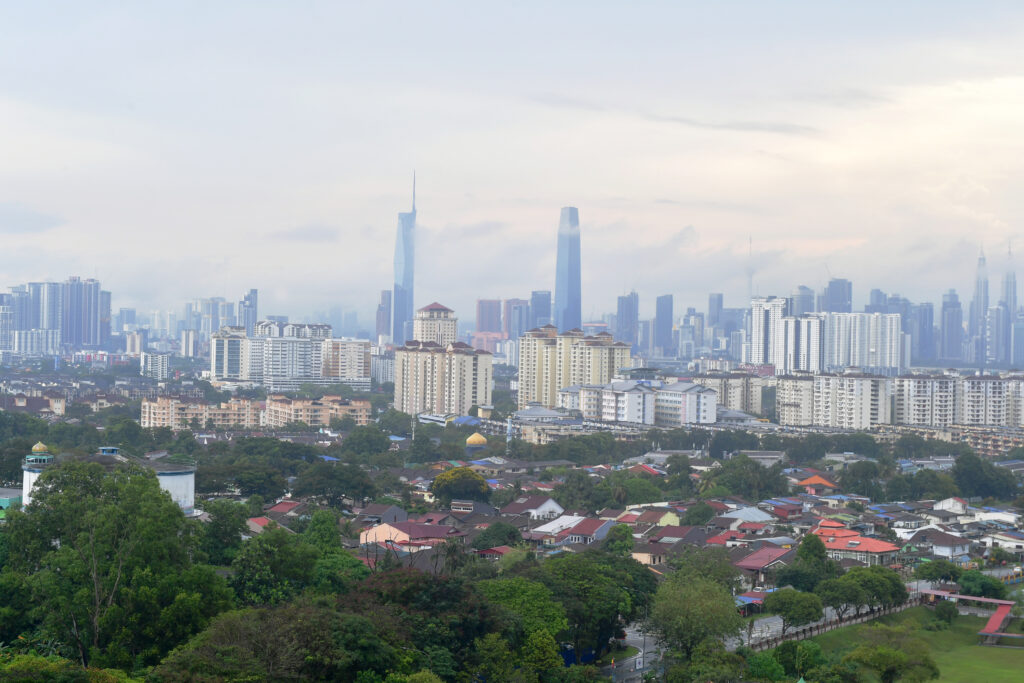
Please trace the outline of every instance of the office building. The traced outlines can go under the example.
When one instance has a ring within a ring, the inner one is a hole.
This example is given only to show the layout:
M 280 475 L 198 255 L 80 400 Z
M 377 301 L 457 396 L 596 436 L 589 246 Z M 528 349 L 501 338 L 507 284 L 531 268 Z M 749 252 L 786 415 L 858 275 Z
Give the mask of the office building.
M 653 325 L 653 346 L 655 355 L 674 357 L 676 349 L 673 340 L 673 322 L 674 318 L 673 305 L 673 295 L 668 294 L 657 297 L 656 302 L 656 313 Z M 709 312 L 708 325 L 716 325 L 721 312 L 721 295 L 717 295 L 719 307 L 713 323 Z
M 503 309 L 502 330 L 506 339 L 511 340 L 517 340 L 531 328 L 530 321 L 531 316 L 530 309 L 530 301 L 515 298 L 504 300 Z
M 560 333 L 580 328 L 582 324 L 581 289 L 580 234 L 578 211 L 576 207 L 564 207 L 561 211 L 558 233 L 555 294 L 554 303 L 554 323 Z
M 560 334 L 555 326 L 550 325 L 542 328 L 531 330 L 519 340 L 518 404 L 521 409 L 534 402 L 550 408 L 557 405 L 559 389 L 579 384 L 595 385 L 609 383 L 619 369 L 631 367 L 630 347 L 626 344 L 615 341 L 609 333 L 602 333 L 592 337 L 586 336 L 578 330 Z
M 842 313 L 848 313 L 852 312 L 852 283 L 848 280 L 840 278 L 834 278 L 829 281 L 822 295 L 821 304 L 818 309 L 823 312 Z
M 789 308 L 791 315 L 798 316 L 806 315 L 816 311 L 814 290 L 808 287 L 802 285 L 795 288 L 792 292 L 790 298 L 790 304 Z
M 942 301 L 940 333 L 940 359 L 946 361 L 962 361 L 964 346 L 963 310 L 957 294 L 955 290 L 951 289 L 943 297 Z
M 970 305 L 968 327 L 967 361 L 980 364 L 985 363 L 987 355 L 986 343 L 986 317 L 989 310 L 989 286 L 986 261 L 983 251 L 979 255 L 976 270 L 974 293 Z
M 553 324 L 551 313 L 552 300 L 550 291 L 546 290 L 531 291 L 530 308 L 530 321 L 528 329 L 535 329 L 549 324 Z
M 481 332 L 498 333 L 502 332 L 502 301 L 494 299 L 477 299 L 476 316 L 476 331 Z
M 392 320 L 392 290 L 382 290 L 380 293 L 376 314 L 375 341 L 390 340 Z
M 491 405 L 492 357 L 488 352 L 474 349 L 465 344 L 457 342 L 442 346 L 434 342 L 414 340 L 395 350 L 394 371 L 395 395 L 395 409 L 408 414 L 466 415 L 473 406 Z
M 618 297 L 616 319 L 616 332 L 614 336 L 616 340 L 630 345 L 631 349 L 636 350 L 638 338 L 639 304 L 639 295 L 634 291 Z
M 238 326 L 243 327 L 248 335 L 253 336 L 255 325 L 259 319 L 258 312 L 258 291 L 251 288 L 248 292 L 238 304 L 238 313 L 237 320 Z
M 62 342 L 73 349 L 81 349 L 87 347 L 97 348 L 101 341 L 100 319 L 101 315 L 100 298 L 101 287 L 99 281 L 92 279 L 83 280 L 73 276 L 63 284 L 61 297 L 62 305 L 62 320 L 60 326 L 62 333 Z
M 392 302 L 393 313 L 392 340 L 397 345 L 401 345 L 412 336 L 412 325 L 414 310 L 415 229 L 416 221 L 415 190 L 415 177 L 414 175 L 412 205 L 411 212 L 399 212 L 394 261 L 394 282 Z
M 215 380 L 239 380 L 246 379 L 249 374 L 248 369 L 243 370 L 242 360 L 243 352 L 243 346 L 247 346 L 245 329 L 237 327 L 227 327 L 215 332 L 210 339 L 211 378 Z
M 707 324 L 711 327 L 719 325 L 723 309 L 724 298 L 722 293 L 711 293 L 709 296 L 708 307 Z
M 435 302 L 418 310 L 413 323 L 412 340 L 423 342 L 430 342 L 442 347 L 446 347 L 456 341 L 457 335 L 457 319 L 454 314 L 455 311 Z

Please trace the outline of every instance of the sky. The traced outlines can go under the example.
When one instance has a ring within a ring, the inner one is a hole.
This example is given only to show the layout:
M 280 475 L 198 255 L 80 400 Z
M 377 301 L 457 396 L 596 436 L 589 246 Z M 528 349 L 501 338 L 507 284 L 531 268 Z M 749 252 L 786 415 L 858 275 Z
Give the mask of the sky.
M 418 212 L 416 306 L 438 300 L 472 320 L 476 298 L 527 298 L 533 289 L 553 289 L 558 210 L 567 204 L 580 208 L 584 319 L 614 311 L 616 295 L 639 291 L 642 316 L 652 316 L 656 295 L 674 293 L 677 307 L 706 307 L 708 291 L 724 292 L 726 306 L 744 306 L 752 252 L 754 294 L 786 294 L 800 283 L 820 290 L 832 275 L 853 280 L 855 306 L 875 287 L 919 301 L 937 301 L 950 286 L 969 299 L 977 253 L 984 248 L 994 280 L 1008 267 L 1011 244 L 1024 263 L 1024 191 L 1024 4 L 1017 2 L 559 2 L 177 2 L 0 3 L 0 286 L 76 275 L 100 278 L 117 307 L 171 308 L 200 295 L 239 299 L 251 286 L 260 289 L 261 314 L 286 313 L 298 318 L 334 307 L 356 310 L 368 326 L 380 289 L 391 288 L 397 212 L 409 210 L 415 168 Z

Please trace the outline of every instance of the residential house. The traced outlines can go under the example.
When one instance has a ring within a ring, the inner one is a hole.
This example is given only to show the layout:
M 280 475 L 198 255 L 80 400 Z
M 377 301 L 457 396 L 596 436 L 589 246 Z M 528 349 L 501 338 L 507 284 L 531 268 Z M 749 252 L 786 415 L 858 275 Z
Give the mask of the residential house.
M 764 586 L 770 583 L 774 583 L 774 579 L 771 578 L 775 571 L 791 563 L 796 554 L 796 548 L 790 549 L 764 544 L 738 561 L 734 561 L 733 565 L 739 569 L 747 587 L 752 588 Z
M 936 528 L 927 528 L 916 531 L 907 541 L 904 547 L 912 546 L 920 550 L 925 550 L 935 557 L 955 562 L 959 562 L 969 555 L 971 544 L 969 540 L 948 533 Z
M 375 544 L 386 543 L 390 545 L 400 545 L 411 551 L 425 547 L 430 547 L 452 538 L 460 538 L 464 535 L 452 526 L 419 523 L 415 522 L 397 522 L 393 523 L 385 523 L 363 530 L 360 535 L 360 544 Z
M 609 531 L 616 524 L 612 521 L 590 518 L 586 518 L 581 521 L 569 529 L 562 533 L 565 537 L 566 541 L 571 544 L 582 544 L 587 545 L 604 539 Z
M 534 495 L 521 497 L 510 503 L 501 509 L 501 516 L 509 516 L 527 514 L 533 519 L 542 520 L 554 520 L 564 513 L 564 508 L 549 496 Z

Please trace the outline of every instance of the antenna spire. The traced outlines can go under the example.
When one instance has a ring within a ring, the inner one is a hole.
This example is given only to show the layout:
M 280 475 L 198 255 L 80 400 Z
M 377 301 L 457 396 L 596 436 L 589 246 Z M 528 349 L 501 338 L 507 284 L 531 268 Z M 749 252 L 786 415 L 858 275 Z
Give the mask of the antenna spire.
M 413 178 L 412 201 L 412 212 L 415 212 L 416 182 L 416 173 L 414 169 Z

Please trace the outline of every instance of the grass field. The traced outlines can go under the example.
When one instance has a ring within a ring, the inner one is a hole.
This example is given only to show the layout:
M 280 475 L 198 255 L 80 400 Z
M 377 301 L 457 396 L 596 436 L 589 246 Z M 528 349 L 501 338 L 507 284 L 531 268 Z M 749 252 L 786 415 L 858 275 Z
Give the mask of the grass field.
M 986 620 L 979 617 L 959 616 L 948 631 L 931 631 L 918 629 L 915 635 L 929 643 L 932 655 L 941 672 L 939 680 L 944 681 L 970 683 L 1018 683 L 1024 679 L 1024 649 L 1016 650 L 978 645 L 979 639 L 977 633 L 983 626 Z M 858 643 L 857 632 L 869 625 L 857 625 L 829 632 L 814 639 L 828 653 L 841 653 L 853 649 Z M 930 609 L 923 607 L 916 607 L 895 615 L 884 617 L 876 621 L 894 626 L 914 619 L 923 625 L 933 620 Z M 1010 632 L 1018 632 L 1016 628 L 1011 627 Z

